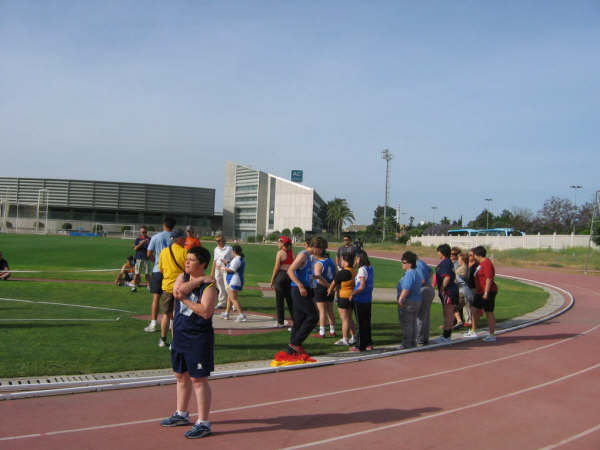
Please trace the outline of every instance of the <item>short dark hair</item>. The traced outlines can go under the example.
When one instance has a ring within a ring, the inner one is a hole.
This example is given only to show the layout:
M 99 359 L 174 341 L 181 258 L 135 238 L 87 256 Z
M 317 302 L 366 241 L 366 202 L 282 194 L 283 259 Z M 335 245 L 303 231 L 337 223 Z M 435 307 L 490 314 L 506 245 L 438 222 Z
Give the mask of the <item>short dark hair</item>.
M 327 249 L 328 245 L 328 243 L 326 239 L 321 236 L 313 236 L 310 241 L 310 246 L 313 248 L 317 248 L 321 250 L 321 254 Z
M 131 255 L 127 257 L 128 262 L 129 261 L 133 261 L 135 260 L 134 256 L 131 256 Z
M 477 246 L 472 249 L 473 254 L 480 257 L 485 257 L 487 253 L 485 247 L 481 246 Z
M 416 268 L 417 255 L 414 253 L 410 251 L 405 251 L 407 252 L 404 252 L 401 258 L 401 259 L 409 264 L 413 269 Z
M 165 217 L 164 222 L 163 222 L 165 226 L 168 230 L 172 230 L 176 224 L 176 219 L 170 216 L 166 216 L 168 217 Z
M 352 239 L 351 236 L 346 234 L 346 235 L 343 236 L 343 239 L 347 239 L 351 240 Z
M 369 266 L 371 265 L 367 254 L 364 250 L 360 250 L 362 251 L 357 252 L 355 258 L 358 258 L 358 263 L 359 267 L 365 266 Z
M 343 253 L 341 256 L 341 260 L 342 260 L 347 262 L 349 266 L 352 266 L 354 261 L 354 255 L 350 253 Z
M 446 258 L 449 258 L 451 253 L 451 249 L 449 245 L 447 244 L 442 244 L 438 246 L 436 250 L 440 253 Z
M 458 247 L 455 246 L 451 248 L 451 253 L 453 252 L 457 256 L 461 254 L 462 252 L 462 250 Z
M 236 244 L 232 246 L 232 251 L 233 251 L 242 258 L 244 258 L 244 254 L 243 253 L 242 248 L 240 245 Z
M 200 246 L 196 246 L 188 250 L 188 253 L 190 253 L 194 255 L 197 259 L 200 264 L 205 264 L 205 268 L 208 267 L 209 263 L 210 263 L 211 255 L 209 251 L 205 248 Z

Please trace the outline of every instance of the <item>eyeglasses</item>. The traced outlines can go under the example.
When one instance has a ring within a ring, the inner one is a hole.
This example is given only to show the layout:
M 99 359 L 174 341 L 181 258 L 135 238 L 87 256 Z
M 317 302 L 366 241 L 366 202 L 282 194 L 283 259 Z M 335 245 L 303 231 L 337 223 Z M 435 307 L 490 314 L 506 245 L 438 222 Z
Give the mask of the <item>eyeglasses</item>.
M 455 253 L 452 253 L 449 255 L 453 256 L 457 256 L 459 254 Z
M 401 261 L 401 264 L 408 264 L 408 262 L 406 261 Z

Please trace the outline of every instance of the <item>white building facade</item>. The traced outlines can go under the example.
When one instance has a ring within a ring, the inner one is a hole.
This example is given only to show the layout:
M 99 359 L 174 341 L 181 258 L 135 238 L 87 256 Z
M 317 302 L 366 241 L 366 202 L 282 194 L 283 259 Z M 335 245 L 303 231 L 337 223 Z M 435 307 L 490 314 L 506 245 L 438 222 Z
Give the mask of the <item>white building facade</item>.
M 226 161 L 223 212 L 223 230 L 225 235 L 231 238 L 244 239 L 260 235 L 265 236 L 275 231 L 280 231 L 287 228 L 291 230 L 295 227 L 300 227 L 304 232 L 317 233 L 322 231 L 323 225 L 319 217 L 318 212 L 325 203 L 314 189 L 243 165 Z

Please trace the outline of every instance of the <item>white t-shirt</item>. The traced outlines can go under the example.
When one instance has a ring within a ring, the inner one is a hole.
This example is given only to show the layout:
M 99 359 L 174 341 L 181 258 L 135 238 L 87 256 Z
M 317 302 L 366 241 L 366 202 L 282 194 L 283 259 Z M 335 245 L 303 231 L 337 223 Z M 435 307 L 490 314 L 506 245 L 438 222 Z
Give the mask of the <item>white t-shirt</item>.
M 232 249 L 229 245 L 225 245 L 222 249 L 218 245 L 214 249 L 214 262 L 216 270 L 224 270 L 226 266 L 233 258 Z
M 358 270 L 356 275 L 355 278 L 355 285 L 358 286 L 359 286 L 360 282 L 360 277 L 363 277 L 365 281 L 365 283 L 368 278 L 368 272 L 365 266 L 361 266 Z

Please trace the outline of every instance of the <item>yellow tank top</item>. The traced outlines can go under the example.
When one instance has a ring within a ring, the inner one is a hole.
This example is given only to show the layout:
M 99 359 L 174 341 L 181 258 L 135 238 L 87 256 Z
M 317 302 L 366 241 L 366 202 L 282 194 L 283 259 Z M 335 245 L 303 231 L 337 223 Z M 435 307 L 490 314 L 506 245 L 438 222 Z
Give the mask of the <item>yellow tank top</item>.
M 351 280 L 341 282 L 340 287 L 339 294 L 339 298 L 345 298 L 345 299 L 349 298 L 352 293 L 354 289 L 355 283 L 354 281 L 355 277 L 355 272 L 353 268 L 349 268 L 344 269 L 351 273 Z

